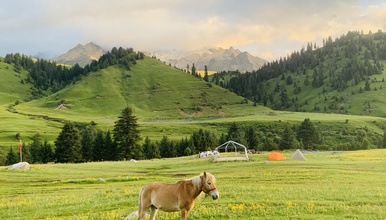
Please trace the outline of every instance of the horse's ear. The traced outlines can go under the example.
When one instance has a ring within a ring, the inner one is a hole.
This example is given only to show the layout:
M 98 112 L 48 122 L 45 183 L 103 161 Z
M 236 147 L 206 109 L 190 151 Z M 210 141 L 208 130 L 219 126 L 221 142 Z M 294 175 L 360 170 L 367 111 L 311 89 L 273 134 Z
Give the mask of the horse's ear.
M 206 172 L 204 170 L 203 177 L 206 178 Z

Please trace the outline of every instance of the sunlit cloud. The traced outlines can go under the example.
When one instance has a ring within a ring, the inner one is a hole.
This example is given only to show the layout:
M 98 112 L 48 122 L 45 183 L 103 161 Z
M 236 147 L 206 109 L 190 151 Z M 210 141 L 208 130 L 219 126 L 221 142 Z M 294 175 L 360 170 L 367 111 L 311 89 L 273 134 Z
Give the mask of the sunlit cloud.
M 386 30 L 386 4 L 382 1 L 338 1 L 294 0 L 290 1 L 280 0 L 247 0 L 243 1 L 229 0 L 210 0 L 186 1 L 172 0 L 158 1 L 154 0 L 132 1 L 117 0 L 111 1 L 95 0 L 69 1 L 56 1 L 42 0 L 20 1 L 9 1 L 0 8 L 0 17 L 2 24 L 0 31 L 0 56 L 13 52 L 20 52 L 33 55 L 41 52 L 58 55 L 65 52 L 79 43 L 93 42 L 107 49 L 115 46 L 132 47 L 136 50 L 150 51 L 163 48 L 193 50 L 205 47 L 217 46 L 225 48 L 233 47 L 243 49 L 267 59 L 279 58 L 294 50 L 299 50 L 309 42 L 314 42 L 320 45 L 323 39 L 329 36 L 336 38 L 349 31 L 362 30 L 366 33 L 371 30 L 373 33 L 379 29 Z

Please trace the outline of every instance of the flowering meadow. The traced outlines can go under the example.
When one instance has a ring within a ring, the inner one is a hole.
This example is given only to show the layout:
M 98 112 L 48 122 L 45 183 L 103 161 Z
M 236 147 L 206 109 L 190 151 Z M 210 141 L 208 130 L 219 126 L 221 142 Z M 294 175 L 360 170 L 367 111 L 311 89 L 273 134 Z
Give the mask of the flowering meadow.
M 4 167 L 0 167 L 0 219 L 123 219 L 137 209 L 139 190 L 146 184 L 153 181 L 159 181 L 172 183 L 198 175 L 205 170 L 217 176 L 216 186 L 221 194 L 217 201 L 201 194 L 189 215 L 188 219 L 382 219 L 386 219 L 386 150 L 367 150 L 350 152 L 311 152 L 304 155 L 308 161 L 298 161 L 290 160 L 265 162 L 268 154 L 250 155 L 250 162 L 213 162 L 213 159 L 200 159 L 187 157 L 139 161 L 137 163 L 128 161 L 73 164 L 63 164 L 31 165 L 30 171 L 11 171 Z M 180 219 L 180 214 L 159 211 L 156 219 Z M 294 152 L 284 152 L 285 157 L 289 159 Z M 107 182 L 100 181 L 100 177 Z

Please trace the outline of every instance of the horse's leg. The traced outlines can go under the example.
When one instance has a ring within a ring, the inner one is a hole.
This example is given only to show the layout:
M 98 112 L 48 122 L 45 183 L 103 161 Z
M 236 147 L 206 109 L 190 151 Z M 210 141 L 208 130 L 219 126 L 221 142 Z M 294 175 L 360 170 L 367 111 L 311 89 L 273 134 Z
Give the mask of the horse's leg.
M 187 218 L 189 211 L 185 209 L 182 209 L 180 213 L 181 215 L 181 220 L 187 220 Z
M 152 206 L 151 207 L 151 211 L 150 220 L 155 220 L 155 217 L 157 213 L 158 209 L 156 207 Z

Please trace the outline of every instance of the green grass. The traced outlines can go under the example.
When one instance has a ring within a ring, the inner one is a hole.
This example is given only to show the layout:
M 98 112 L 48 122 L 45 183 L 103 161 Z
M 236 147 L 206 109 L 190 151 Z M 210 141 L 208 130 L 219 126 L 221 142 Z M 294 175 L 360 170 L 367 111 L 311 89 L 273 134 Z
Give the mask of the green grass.
M 8 95 L 17 94 L 16 98 L 12 100 L 4 100 L 4 105 L 1 109 L 0 120 L 8 124 L 0 131 L 0 145 L 3 146 L 19 140 L 13 138 L 17 133 L 21 134 L 25 142 L 31 142 L 33 132 L 37 131 L 51 142 L 56 138 L 51 135 L 52 131 L 58 133 L 62 122 L 69 121 L 87 123 L 93 121 L 97 123 L 99 128 L 105 131 L 112 128 L 123 108 L 130 106 L 134 109 L 145 132 L 142 136 L 151 136 L 155 134 L 156 138 L 166 135 L 160 129 L 169 130 L 173 127 L 177 129 L 186 118 L 205 119 L 223 118 L 270 111 L 270 109 L 261 106 L 253 107 L 252 103 L 241 104 L 244 99 L 218 86 L 211 86 L 202 80 L 164 64 L 154 59 L 147 58 L 144 60 L 138 61 L 136 65 L 132 66 L 131 71 L 115 66 L 96 72 L 91 73 L 82 80 L 46 97 L 28 102 L 23 102 L 13 107 L 19 114 L 7 112 L 7 107 L 17 100 L 23 100 L 23 96 L 31 85 L 24 85 L 24 90 L 20 89 L 19 93 L 9 92 Z M 193 131 L 190 124 L 182 127 L 182 131 L 177 131 L 176 137 L 190 135 Z M 159 124 L 159 120 L 175 121 L 174 125 L 163 128 Z M 7 78 L 21 81 L 12 71 L 8 70 Z M 64 101 L 69 109 L 54 109 Z M 37 126 L 32 129 L 24 124 L 34 124 Z M 43 118 L 48 119 L 45 123 Z
M 128 106 L 132 107 L 139 119 L 140 129 L 142 137 L 148 136 L 153 140 L 160 140 L 164 136 L 177 140 L 190 135 L 201 128 L 213 132 L 219 136 L 227 131 L 227 126 L 234 121 L 246 126 L 268 125 L 281 126 L 285 123 L 298 124 L 306 118 L 310 118 L 314 125 L 322 131 L 329 144 L 338 142 L 337 134 L 344 129 L 354 130 L 361 128 L 367 128 L 369 132 L 383 135 L 383 129 L 386 124 L 385 118 L 366 116 L 357 116 L 338 114 L 308 113 L 299 113 L 277 111 L 261 106 L 255 106 L 250 102 L 242 105 L 243 98 L 220 87 L 208 84 L 202 80 L 164 64 L 154 59 L 147 58 L 136 63 L 129 71 L 118 66 L 112 66 L 97 72 L 91 73 L 80 81 L 56 93 L 43 98 L 19 104 L 12 108 L 19 113 L 11 113 L 6 109 L 17 100 L 23 100 L 27 97 L 29 85 L 20 83 L 21 78 L 26 77 L 26 72 L 22 72 L 20 76 L 14 72 L 11 65 L 0 63 L 0 69 L 3 73 L 8 84 L 18 84 L 20 88 L 15 90 L 0 89 L 1 92 L 8 94 L 4 97 L 16 96 L 12 98 L 4 98 L 0 107 L 0 120 L 2 124 L 0 131 L 0 144 L 2 148 L 0 154 L 4 156 L 9 147 L 19 145 L 15 137 L 17 133 L 21 134 L 24 143 L 31 143 L 33 135 L 39 133 L 51 143 L 56 139 L 65 121 L 88 123 L 92 121 L 96 122 L 99 129 L 106 131 L 112 130 L 115 122 L 122 109 Z M 63 100 L 69 105 L 67 109 L 55 109 Z M 310 95 L 318 91 L 309 91 Z M 363 106 L 359 103 L 354 105 Z
M 154 59 L 147 58 L 137 62 L 131 71 L 115 66 L 93 73 L 79 82 L 45 98 L 22 104 L 16 107 L 20 113 L 38 115 L 42 114 L 54 118 L 84 122 L 97 121 L 106 121 L 115 119 L 123 108 L 127 106 L 133 107 L 139 118 L 144 120 L 219 117 L 224 117 L 234 115 L 240 112 L 263 111 L 270 110 L 264 107 L 253 107 L 240 103 L 244 99 L 218 86 L 210 86 L 205 82 L 183 72 L 168 66 Z M 71 107 L 66 110 L 54 110 L 61 103 L 63 99 Z
M 311 154 L 304 154 L 308 161 L 273 161 L 269 164 L 263 163 L 267 157 L 267 153 L 262 155 L 250 155 L 250 162 L 232 162 L 216 163 L 209 159 L 195 159 L 188 157 L 134 162 L 107 162 L 76 164 L 62 164 L 32 165 L 31 171 L 9 171 L 4 167 L 0 167 L 0 219 L 121 219 L 137 209 L 138 192 L 147 182 L 160 181 L 172 183 L 181 179 L 193 177 L 204 171 L 209 171 L 216 175 L 220 198 L 214 201 L 209 198 L 199 198 L 194 208 L 189 215 L 189 219 L 386 219 L 386 208 L 384 204 L 386 193 L 384 185 L 386 178 L 385 172 L 386 150 L 368 150 L 342 153 L 322 152 L 315 152 Z M 156 219 L 179 219 L 179 213 L 167 213 L 160 211 Z M 284 152 L 288 159 L 292 152 Z M 96 181 L 101 177 L 108 182 Z
M 22 71 L 19 73 L 15 72 L 13 66 L 2 62 L 0 62 L 0 74 L 1 78 L 0 95 L 0 105 L 8 104 L 13 104 L 17 101 L 22 101 L 29 98 L 29 94 L 28 91 L 31 85 L 26 83 L 22 85 L 21 80 L 27 76 L 27 71 Z

